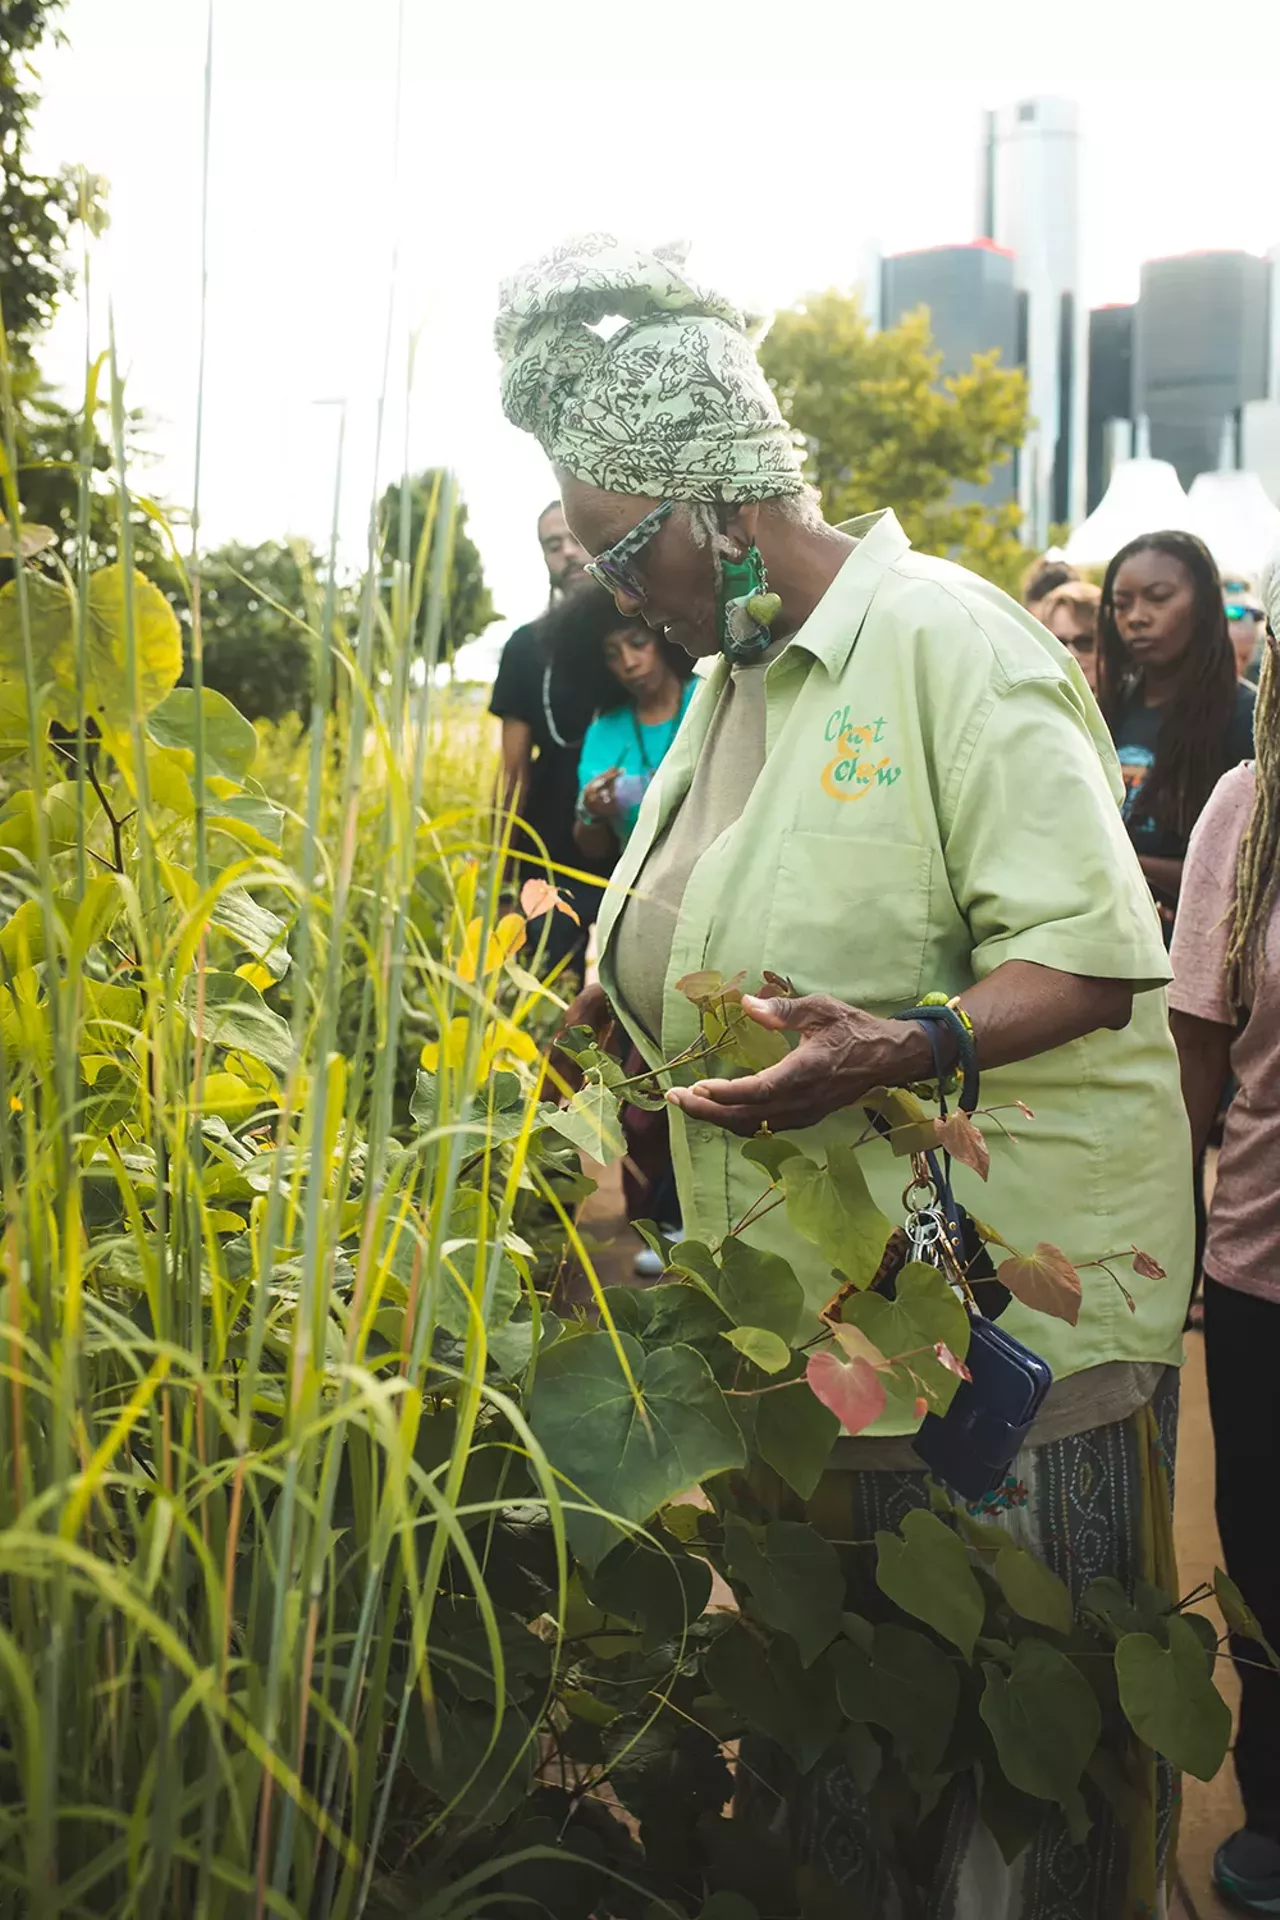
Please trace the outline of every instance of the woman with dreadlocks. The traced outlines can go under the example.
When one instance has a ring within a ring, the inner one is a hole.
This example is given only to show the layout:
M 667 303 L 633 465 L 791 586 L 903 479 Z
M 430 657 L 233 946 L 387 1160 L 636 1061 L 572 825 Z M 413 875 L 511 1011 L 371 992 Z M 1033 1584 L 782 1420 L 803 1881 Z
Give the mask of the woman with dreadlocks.
M 1272 1645 L 1280 1646 L 1280 1537 L 1274 1520 L 1280 1469 L 1280 1397 L 1274 1387 L 1280 1337 L 1280 900 L 1280 643 L 1280 559 L 1277 554 L 1262 587 L 1269 618 L 1256 709 L 1257 759 L 1221 777 L 1190 839 L 1171 954 L 1175 977 L 1168 999 L 1196 1152 L 1203 1148 L 1230 1074 L 1239 1084 L 1227 1116 L 1208 1228 L 1204 1289 L 1205 1350 L 1216 1455 L 1216 1511 L 1226 1566 Z M 1252 1641 L 1235 1641 L 1242 1698 L 1235 1761 L 1247 1825 L 1220 1846 L 1214 1867 L 1217 1884 L 1249 1912 L 1280 1913 L 1280 1675 L 1265 1667 L 1265 1652 Z
M 1114 740 L 1126 786 L 1125 823 L 1158 906 L 1167 941 L 1172 928 L 1189 836 L 1219 777 L 1252 753 L 1253 688 L 1238 682 L 1217 569 L 1207 547 L 1189 532 L 1163 531 L 1141 536 L 1118 551 L 1108 567 L 1102 591 L 1100 701 Z

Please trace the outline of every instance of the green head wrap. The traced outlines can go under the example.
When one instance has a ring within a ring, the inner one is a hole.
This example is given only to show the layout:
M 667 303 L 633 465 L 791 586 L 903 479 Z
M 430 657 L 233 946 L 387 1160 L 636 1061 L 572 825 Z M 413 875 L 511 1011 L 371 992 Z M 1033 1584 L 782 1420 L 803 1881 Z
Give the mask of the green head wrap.
M 638 252 L 608 234 L 593 234 L 569 241 L 502 284 L 495 338 L 501 360 L 503 409 L 515 425 L 536 435 L 553 463 L 604 489 L 628 494 L 699 501 L 748 501 L 802 491 L 801 457 L 758 364 L 746 318 L 726 300 L 684 277 L 682 248 Z M 625 323 L 606 339 L 593 329 L 608 317 Z

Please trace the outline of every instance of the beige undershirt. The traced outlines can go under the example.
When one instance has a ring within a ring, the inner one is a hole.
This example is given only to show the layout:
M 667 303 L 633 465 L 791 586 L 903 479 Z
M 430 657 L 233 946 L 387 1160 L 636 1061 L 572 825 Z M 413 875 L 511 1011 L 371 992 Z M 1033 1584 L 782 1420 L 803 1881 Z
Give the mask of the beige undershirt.
M 694 866 L 716 839 L 739 818 L 766 760 L 765 667 L 787 643 L 777 641 L 758 662 L 734 667 L 713 715 L 686 797 L 649 853 L 634 882 L 634 891 L 617 920 L 613 938 L 613 964 L 620 1002 L 653 1041 L 660 1042 L 664 988 L 679 911 Z M 1163 1363 L 1113 1362 L 1101 1364 L 1054 1382 L 1025 1444 L 1041 1446 L 1127 1418 L 1152 1398 L 1164 1370 Z M 832 1467 L 868 1471 L 919 1471 L 922 1465 L 907 1436 L 839 1439 L 832 1457 Z
M 660 1045 L 664 987 L 680 905 L 695 864 L 716 839 L 739 819 L 767 757 L 765 668 L 787 643 L 775 642 L 757 662 L 733 667 L 709 726 L 687 795 L 648 855 L 634 883 L 634 891 L 618 918 L 613 937 L 613 962 L 620 1000 L 651 1040 Z

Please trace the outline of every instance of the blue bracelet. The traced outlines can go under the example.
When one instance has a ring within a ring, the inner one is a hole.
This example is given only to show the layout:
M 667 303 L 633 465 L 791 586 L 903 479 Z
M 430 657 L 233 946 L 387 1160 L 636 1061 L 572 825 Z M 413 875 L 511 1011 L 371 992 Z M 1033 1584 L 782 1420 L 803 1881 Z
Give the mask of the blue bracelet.
M 961 1077 L 960 1108 L 969 1114 L 977 1108 L 979 1093 L 979 1071 L 975 1040 L 970 1026 L 958 1010 L 946 1004 L 921 1005 L 893 1016 L 897 1020 L 910 1020 L 922 1025 L 929 1035 L 936 1067 L 940 1067 L 936 1028 L 944 1027 L 956 1043 L 956 1058 Z

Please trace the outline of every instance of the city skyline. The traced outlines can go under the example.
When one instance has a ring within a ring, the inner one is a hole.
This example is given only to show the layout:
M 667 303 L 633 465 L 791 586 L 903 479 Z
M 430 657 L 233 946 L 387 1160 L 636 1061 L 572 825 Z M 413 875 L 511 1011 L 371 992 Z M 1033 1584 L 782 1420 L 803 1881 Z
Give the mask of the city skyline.
M 332 513 L 335 413 L 318 402 L 345 397 L 350 410 L 343 526 L 347 551 L 357 553 L 373 485 L 374 412 L 389 331 L 393 349 L 381 478 L 402 462 L 403 341 L 418 328 L 418 390 L 407 442 L 411 465 L 455 464 L 499 606 L 511 620 L 526 615 L 542 589 L 532 526 L 550 478 L 536 448 L 501 421 L 489 338 L 498 277 L 571 229 L 607 224 L 649 241 L 686 233 L 699 272 L 763 309 L 861 278 L 867 256 L 971 237 L 981 111 L 1032 93 L 1055 92 L 1079 99 L 1084 141 L 1082 299 L 1088 307 L 1133 297 L 1142 259 L 1217 243 L 1261 252 L 1274 241 L 1272 136 L 1257 117 L 1239 116 L 1215 142 L 1184 139 L 1214 85 L 1224 103 L 1241 43 L 1268 64 L 1251 12 L 1225 0 L 1203 46 L 1149 28 L 1156 15 L 1083 4 L 1065 41 L 1058 16 L 1004 3 L 985 9 L 981 33 L 958 33 L 951 10 L 928 0 L 913 18 L 909 77 L 900 34 L 868 8 L 808 5 L 779 36 L 772 13 L 748 0 L 735 16 L 738 39 L 765 59 L 723 88 L 716 8 L 655 4 L 638 39 L 614 10 L 570 5 L 548 23 L 512 6 L 477 6 L 463 18 L 409 6 L 401 55 L 401 156 L 395 181 L 396 6 L 372 0 L 356 35 L 334 5 L 222 0 L 215 11 L 209 321 L 202 498 L 207 538 L 272 538 L 294 529 L 322 542 Z M 177 500 L 190 499 L 195 407 L 204 7 L 117 0 L 109 11 L 70 0 L 66 47 L 47 56 L 36 152 L 43 165 L 80 161 L 112 178 L 112 229 L 95 264 L 95 342 L 103 343 L 108 282 L 132 401 L 154 416 L 164 457 L 147 481 Z M 84 322 L 80 300 L 70 302 L 43 357 L 50 374 L 74 386 L 83 356 Z M 388 330 L 387 281 L 398 237 L 398 296 Z M 759 127 L 761 159 L 733 135 Z M 635 134 L 619 139 L 621 105 L 631 107 Z

